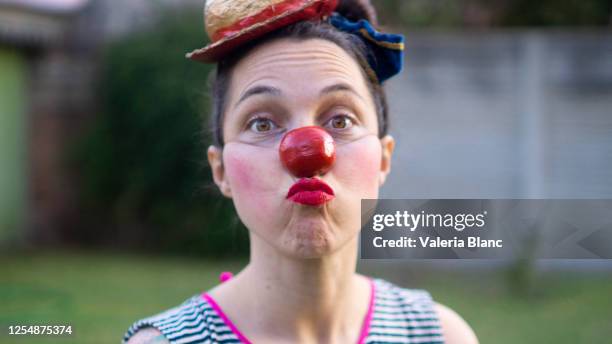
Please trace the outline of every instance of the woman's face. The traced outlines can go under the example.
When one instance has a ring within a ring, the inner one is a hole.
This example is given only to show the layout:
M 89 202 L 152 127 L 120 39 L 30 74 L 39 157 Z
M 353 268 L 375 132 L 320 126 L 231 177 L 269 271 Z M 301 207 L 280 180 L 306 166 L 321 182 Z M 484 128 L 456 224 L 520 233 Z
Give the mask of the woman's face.
M 389 171 L 393 142 L 391 137 L 377 138 L 378 126 L 375 106 L 360 67 L 352 57 L 334 43 L 320 39 L 298 40 L 280 39 L 260 46 L 239 62 L 232 72 L 223 125 L 223 133 L 226 143 L 222 151 L 211 146 L 208 153 L 215 181 L 225 195 L 232 198 L 240 218 L 253 235 L 284 254 L 295 257 L 310 258 L 319 257 L 332 253 L 353 240 L 359 232 L 361 199 L 377 198 L 379 189 Z M 306 126 L 321 126 L 332 136 L 336 145 L 336 160 L 329 171 L 317 177 L 329 185 L 335 193 L 335 199 L 317 206 L 299 204 L 286 199 L 288 191 L 298 179 L 285 168 L 279 157 L 279 144 L 287 131 Z

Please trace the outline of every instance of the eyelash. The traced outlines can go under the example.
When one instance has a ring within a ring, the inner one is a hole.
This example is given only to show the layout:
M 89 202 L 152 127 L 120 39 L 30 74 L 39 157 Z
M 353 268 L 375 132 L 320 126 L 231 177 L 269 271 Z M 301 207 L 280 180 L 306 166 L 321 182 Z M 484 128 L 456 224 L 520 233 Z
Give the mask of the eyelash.
M 275 129 L 279 126 L 272 120 L 269 118 L 259 116 L 252 119 L 247 122 L 246 127 L 247 130 L 251 130 L 257 133 L 259 133 L 258 131 L 254 130 L 253 129 L 255 124 L 259 121 L 266 121 L 270 123 L 271 127 L 270 131 Z
M 333 128 L 332 126 L 332 129 L 337 130 L 346 130 L 348 129 L 357 123 L 354 117 L 346 113 L 338 113 L 325 122 L 325 126 L 331 125 L 332 121 L 339 118 L 346 119 L 350 122 L 350 126 L 345 128 Z
M 331 122 L 335 119 L 341 118 L 346 119 L 350 122 L 350 126 L 346 128 L 335 128 L 331 127 L 331 129 L 338 130 L 346 130 L 355 125 L 359 123 L 353 114 L 352 116 L 349 112 L 345 111 L 343 112 L 339 111 L 326 121 L 322 126 L 325 127 L 331 126 Z M 271 128 L 265 132 L 271 131 L 280 127 L 271 119 L 267 117 L 262 116 L 258 116 L 253 118 L 246 123 L 245 130 L 251 130 L 257 133 L 261 133 L 260 131 L 254 130 L 254 125 L 256 125 L 258 121 L 266 121 L 271 124 Z

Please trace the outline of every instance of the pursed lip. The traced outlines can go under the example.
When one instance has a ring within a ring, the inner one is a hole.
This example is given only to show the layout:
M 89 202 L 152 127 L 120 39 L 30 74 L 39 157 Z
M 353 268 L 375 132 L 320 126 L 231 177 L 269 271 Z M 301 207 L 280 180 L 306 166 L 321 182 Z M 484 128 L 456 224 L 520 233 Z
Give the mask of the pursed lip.
M 335 196 L 333 189 L 322 180 L 314 178 L 302 178 L 295 183 L 289 190 L 286 198 L 296 203 L 312 206 L 318 206 L 332 200 Z

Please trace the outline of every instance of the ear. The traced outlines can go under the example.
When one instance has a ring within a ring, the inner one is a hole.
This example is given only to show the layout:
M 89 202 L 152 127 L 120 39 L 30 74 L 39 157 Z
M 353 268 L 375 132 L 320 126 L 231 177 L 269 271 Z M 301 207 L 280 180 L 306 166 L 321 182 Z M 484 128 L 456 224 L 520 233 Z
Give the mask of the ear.
M 387 135 L 380 139 L 382 151 L 381 158 L 380 173 L 379 182 L 379 186 L 382 186 L 386 180 L 387 176 L 391 169 L 391 162 L 392 156 L 395 146 L 395 141 L 393 137 L 389 135 Z
M 219 188 L 221 193 L 228 198 L 232 198 L 231 192 L 231 188 L 225 174 L 222 156 L 222 148 L 221 148 L 212 145 L 208 147 L 207 155 L 209 164 L 211 168 L 213 179 L 215 183 Z

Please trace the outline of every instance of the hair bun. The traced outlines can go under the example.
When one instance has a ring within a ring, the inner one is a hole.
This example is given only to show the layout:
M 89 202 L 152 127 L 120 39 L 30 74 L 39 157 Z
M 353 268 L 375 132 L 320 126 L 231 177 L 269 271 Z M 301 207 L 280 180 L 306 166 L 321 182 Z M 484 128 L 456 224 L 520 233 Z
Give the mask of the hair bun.
M 376 11 L 374 7 L 369 0 L 340 0 L 336 10 L 338 13 L 352 21 L 357 21 L 363 19 L 367 20 L 372 24 L 376 26 L 378 25 L 377 15 Z

